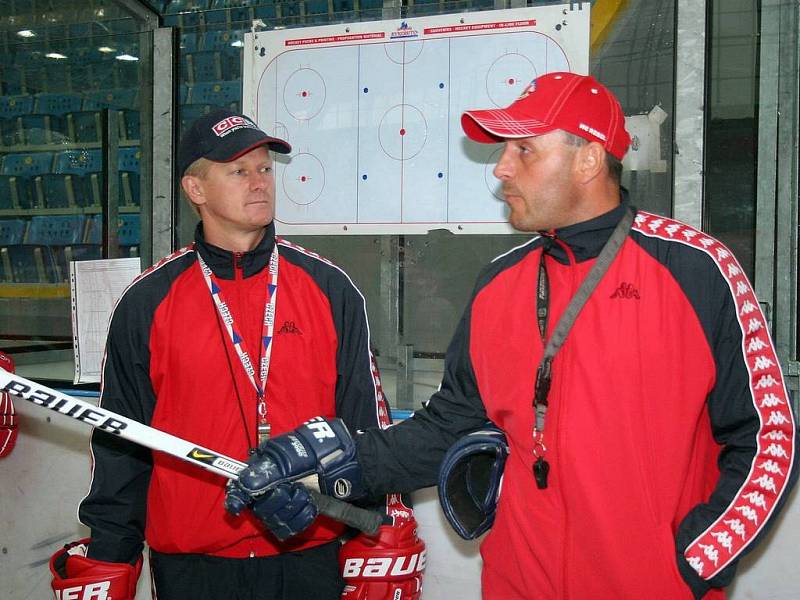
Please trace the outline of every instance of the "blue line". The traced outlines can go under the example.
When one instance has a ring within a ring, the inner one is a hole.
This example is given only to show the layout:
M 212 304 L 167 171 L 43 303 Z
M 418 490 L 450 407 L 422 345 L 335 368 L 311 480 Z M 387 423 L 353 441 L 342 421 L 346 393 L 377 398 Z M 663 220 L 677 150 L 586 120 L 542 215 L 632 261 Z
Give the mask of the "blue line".
M 73 389 L 57 389 L 56 387 L 56 391 L 68 395 L 75 397 L 84 397 L 97 398 L 99 399 L 100 395 L 98 391 L 93 391 Z

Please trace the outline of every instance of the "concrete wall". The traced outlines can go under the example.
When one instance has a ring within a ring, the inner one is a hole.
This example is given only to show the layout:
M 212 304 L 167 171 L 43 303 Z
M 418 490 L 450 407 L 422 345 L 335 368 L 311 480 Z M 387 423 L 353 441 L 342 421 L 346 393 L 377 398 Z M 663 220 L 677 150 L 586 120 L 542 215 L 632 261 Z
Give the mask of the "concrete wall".
M 50 555 L 67 542 L 85 536 L 87 532 L 77 521 L 76 507 L 88 487 L 90 468 L 88 449 L 89 428 L 84 425 L 25 402 L 17 402 L 21 430 L 16 449 L 10 456 L 0 460 L 0 600 L 39 600 L 52 597 L 49 587 L 50 575 L 47 565 Z M 476 543 L 463 542 L 451 531 L 440 511 L 435 489 L 429 488 L 415 494 L 416 511 L 421 533 L 428 547 L 428 567 L 424 581 L 423 600 L 442 600 L 447 599 L 476 600 L 480 599 L 480 559 Z M 800 597 L 800 571 L 795 564 L 795 554 L 800 534 L 800 502 L 794 494 L 777 527 L 753 555 L 744 558 L 739 577 L 730 596 L 731 600 L 795 600 Z M 138 586 L 137 600 L 149 599 L 149 577 L 146 566 Z

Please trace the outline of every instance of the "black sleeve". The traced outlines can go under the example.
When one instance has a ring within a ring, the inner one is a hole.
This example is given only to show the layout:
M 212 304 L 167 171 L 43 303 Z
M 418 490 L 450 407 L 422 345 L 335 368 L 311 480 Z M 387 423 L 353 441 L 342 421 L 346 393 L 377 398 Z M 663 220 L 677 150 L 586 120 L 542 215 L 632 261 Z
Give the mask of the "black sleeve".
M 722 446 L 718 462 L 720 476 L 708 500 L 695 506 L 682 521 L 677 529 L 676 544 L 679 569 L 697 598 L 702 598 L 711 587 L 725 587 L 732 581 L 739 559 L 754 548 L 771 527 L 797 477 L 795 456 L 797 445 L 795 419 L 767 324 L 751 286 L 736 262 L 713 261 L 703 254 L 701 267 L 677 269 L 688 274 L 679 278 L 705 330 L 716 364 L 716 384 L 707 398 L 708 411 L 715 440 Z M 721 250 L 723 258 L 728 258 L 727 250 Z
M 385 430 L 367 430 L 356 437 L 359 458 L 368 489 L 377 494 L 391 491 L 406 492 L 437 484 L 440 463 L 447 449 L 460 437 L 484 425 L 487 419 L 484 407 L 479 394 L 469 355 L 469 334 L 470 304 L 460 322 L 446 354 L 444 375 L 439 390 L 433 395 L 422 409 L 418 410 L 408 419 Z
M 380 385 L 380 379 L 372 353 L 365 301 L 361 293 L 347 277 L 335 273 L 328 292 L 338 337 L 337 360 L 337 380 L 335 394 L 336 413 L 345 423 L 352 434 L 359 430 L 381 426 L 382 413 L 389 419 L 388 406 Z
M 91 528 L 91 542 L 88 553 L 89 558 L 112 562 L 135 562 L 143 548 L 147 493 L 152 466 L 151 454 L 149 449 L 96 429 L 91 437 L 91 449 L 94 463 L 90 491 L 79 506 L 79 520 Z M 105 408 L 146 424 L 150 424 L 155 398 L 149 376 L 150 355 L 148 342 L 151 319 L 151 313 L 137 301 L 142 295 L 130 289 L 120 301 L 112 315 L 106 347 L 100 403 Z

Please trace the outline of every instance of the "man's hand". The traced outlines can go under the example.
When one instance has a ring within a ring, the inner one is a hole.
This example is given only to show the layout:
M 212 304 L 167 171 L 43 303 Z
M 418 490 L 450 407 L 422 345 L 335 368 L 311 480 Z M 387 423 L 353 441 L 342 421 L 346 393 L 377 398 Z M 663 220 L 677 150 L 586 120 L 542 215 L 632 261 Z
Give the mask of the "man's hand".
M 232 514 L 237 515 L 249 505 L 253 512 L 270 530 L 279 540 L 283 541 L 305 530 L 317 517 L 318 511 L 307 489 L 301 483 L 283 483 L 253 499 L 248 492 L 243 489 L 238 481 L 230 480 L 227 485 L 225 506 L 227 511 Z
M 316 515 L 316 509 L 303 486 L 287 485 L 306 476 L 317 474 L 320 492 L 340 499 L 353 500 L 365 495 L 353 440 L 341 419 L 328 420 L 322 417 L 315 417 L 293 431 L 264 442 L 247 461 L 247 467 L 240 472 L 238 479 L 227 486 L 226 509 L 234 515 L 250 505 L 256 514 L 278 537 L 292 535 L 309 525 Z

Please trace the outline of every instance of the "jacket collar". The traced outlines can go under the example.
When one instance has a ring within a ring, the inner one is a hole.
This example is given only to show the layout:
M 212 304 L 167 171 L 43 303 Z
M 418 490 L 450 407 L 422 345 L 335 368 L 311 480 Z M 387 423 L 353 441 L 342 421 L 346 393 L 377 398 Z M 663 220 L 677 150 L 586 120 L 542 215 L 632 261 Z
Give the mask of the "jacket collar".
M 249 277 L 258 273 L 268 265 L 270 256 L 275 243 L 275 230 L 272 222 L 265 227 L 265 233 L 257 247 L 250 251 L 243 253 L 237 253 L 217 247 L 205 241 L 202 221 L 197 226 L 195 232 L 195 242 L 194 246 L 217 278 L 224 279 L 235 279 L 236 256 L 239 255 L 239 262 L 244 277 Z
M 621 198 L 621 203 L 612 210 L 592 219 L 555 230 L 555 237 L 567 245 L 573 253 L 576 261 L 580 262 L 597 257 L 619 221 L 629 206 L 636 214 L 636 210 L 629 202 L 628 191 L 624 188 L 620 188 Z M 565 251 L 558 244 L 554 244 L 549 248 L 548 253 L 559 262 L 567 264 L 569 260 Z

